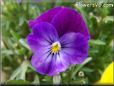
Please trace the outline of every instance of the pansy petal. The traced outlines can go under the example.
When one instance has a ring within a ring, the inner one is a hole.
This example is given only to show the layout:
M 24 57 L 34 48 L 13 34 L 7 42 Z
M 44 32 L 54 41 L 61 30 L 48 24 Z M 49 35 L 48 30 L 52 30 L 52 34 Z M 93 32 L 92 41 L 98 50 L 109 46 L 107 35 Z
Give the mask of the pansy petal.
M 62 55 L 63 59 L 69 60 L 71 64 L 78 64 L 82 62 L 87 58 L 88 52 L 88 40 L 84 38 L 84 37 L 81 33 L 77 33 L 71 32 L 73 33 L 68 33 L 64 35 L 60 38 L 61 45 L 62 47 L 61 48 L 61 52 L 63 56 Z
M 53 57 L 52 62 L 50 68 L 50 70 L 48 74 L 50 76 L 52 76 L 64 71 L 68 68 L 70 64 L 68 63 L 70 62 L 65 59 L 63 59 L 61 54 L 55 54 Z
M 28 34 L 27 41 L 28 43 L 33 52 L 34 52 L 42 48 L 44 48 L 44 49 L 48 47 L 49 49 L 49 47 L 52 43 L 58 39 L 58 36 L 56 30 L 52 25 L 45 22 L 41 22 L 43 23 L 36 24 L 33 28 L 32 31 L 33 29 L 33 33 L 29 35 Z
M 35 53 L 32 58 L 31 61 L 32 66 L 34 67 L 37 72 L 41 74 L 45 74 L 46 76 L 46 74 L 50 76 L 53 76 L 59 73 L 64 71 L 68 68 L 69 64 L 70 63 L 66 62 L 66 60 L 62 58 L 61 59 L 61 55 L 55 55 L 57 54 L 54 55 L 48 52 L 49 53 L 43 53 L 42 51 L 42 53 L 39 51 Z
M 78 32 L 82 33 L 85 37 L 85 38 L 89 39 L 89 34 L 88 29 L 84 21 L 84 20 L 80 14 L 76 11 L 72 9 L 66 7 L 62 7 L 62 9 L 53 19 L 51 23 L 54 25 L 58 32 L 59 36 L 61 36 L 66 33 L 69 32 Z
M 33 27 L 33 30 L 32 28 L 33 33 L 37 35 L 39 39 L 43 39 L 48 41 L 52 43 L 55 41 L 57 41 L 58 37 L 58 35 L 56 29 L 50 24 L 46 22 L 41 22 L 37 24 Z
M 50 52 L 41 51 L 37 51 L 32 57 L 31 62 L 32 65 L 38 73 L 44 74 L 48 74 L 49 70 L 50 72 L 50 67 L 52 59 L 52 54 L 51 56 Z
M 30 48 L 33 52 L 33 53 L 39 50 L 44 51 L 42 50 L 49 49 L 51 47 L 49 42 L 45 40 L 41 39 L 39 39 L 37 35 L 33 34 L 29 34 L 27 37 L 27 41 Z
M 51 22 L 52 18 L 61 10 L 61 7 L 56 7 L 54 8 L 49 10 L 45 12 L 39 16 L 35 19 L 33 20 L 29 20 L 28 24 L 29 24 L 30 29 L 31 28 L 36 24 L 40 22 Z

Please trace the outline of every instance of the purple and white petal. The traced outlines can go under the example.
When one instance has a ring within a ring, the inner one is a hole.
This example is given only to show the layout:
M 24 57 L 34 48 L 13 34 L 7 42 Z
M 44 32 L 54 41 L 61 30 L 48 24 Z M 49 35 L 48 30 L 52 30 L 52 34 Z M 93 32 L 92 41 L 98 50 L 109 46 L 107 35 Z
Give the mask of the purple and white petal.
M 63 56 L 62 55 L 63 59 L 65 59 L 69 60 L 71 64 L 78 64 L 82 62 L 87 58 L 88 54 L 88 40 L 84 38 L 84 37 L 81 33 L 77 33 L 71 32 L 73 33 L 68 33 L 64 35 L 60 38 L 60 42 L 62 47 L 61 48 L 61 52 Z
M 31 63 L 35 70 L 39 73 L 44 74 L 48 74 L 48 73 L 50 70 L 50 68 L 52 60 L 52 56 L 49 51 L 43 50 L 45 51 L 42 50 L 40 51 L 38 51 L 32 56 Z
M 50 44 L 45 40 L 41 40 L 40 42 L 40 40 L 37 35 L 36 35 L 32 33 L 28 35 L 27 38 L 27 42 L 29 46 L 33 52 L 33 53 L 39 50 L 46 49 L 48 49 Z M 42 49 L 42 47 L 43 47 L 43 48 Z
M 33 33 L 28 35 L 27 40 L 28 43 L 33 52 L 36 52 L 37 50 L 41 50 L 43 47 L 44 49 L 47 48 L 45 49 L 49 48 L 54 41 L 58 40 L 58 35 L 55 28 L 50 24 L 45 22 L 41 22 L 41 23 L 35 25 L 32 30 L 33 30 Z
M 42 53 L 39 51 L 35 53 L 32 58 L 31 61 L 32 66 L 34 67 L 37 72 L 42 74 L 46 75 L 46 74 L 50 76 L 53 76 L 57 74 L 66 70 L 69 66 L 69 62 L 66 61 L 66 60 L 61 57 L 63 55 L 56 55 L 58 54 L 53 55 L 49 53 L 50 52 L 44 53 L 42 51 Z
M 48 74 L 49 76 L 53 76 L 59 73 L 64 71 L 68 68 L 70 64 L 68 60 L 67 62 L 67 60 L 62 58 L 62 54 L 60 52 L 59 54 L 55 54 L 53 57 L 52 62 L 50 68 L 50 72 Z

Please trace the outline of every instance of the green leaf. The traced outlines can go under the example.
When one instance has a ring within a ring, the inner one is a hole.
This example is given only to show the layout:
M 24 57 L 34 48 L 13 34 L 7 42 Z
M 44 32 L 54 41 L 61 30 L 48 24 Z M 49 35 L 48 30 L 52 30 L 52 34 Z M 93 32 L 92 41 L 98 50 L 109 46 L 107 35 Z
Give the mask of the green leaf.
M 87 67 L 85 67 L 81 69 L 82 71 L 87 72 L 93 72 L 94 70 Z
M 25 77 L 27 69 L 29 65 L 29 62 L 25 60 L 21 65 L 21 66 L 16 69 L 11 76 L 10 79 L 11 80 L 17 79 L 18 81 L 20 79 L 25 80 Z
M 23 16 L 19 18 L 19 26 L 22 26 L 25 20 L 25 18 Z
M 31 83 L 39 85 L 40 83 L 38 75 L 36 75 L 33 82 Z
M 28 49 L 30 49 L 25 40 L 26 39 L 20 39 L 19 41 L 21 45 Z
M 92 45 L 105 45 L 106 43 L 100 40 L 93 40 L 93 39 L 89 41 L 89 44 Z
M 30 84 L 30 82 L 23 80 L 9 80 L 5 83 L 7 84 L 18 85 Z
M 10 77 L 9 81 L 10 80 L 14 80 L 18 75 L 21 71 L 20 67 L 18 68 L 14 71 Z
M 103 18 L 103 22 L 105 22 L 106 23 L 111 21 L 112 23 L 114 21 L 113 17 L 114 19 L 114 16 L 105 16 L 107 17 Z
M 29 64 L 28 61 L 24 61 L 21 66 L 21 72 L 17 78 L 18 80 L 18 78 L 21 79 L 25 80 L 25 77 L 27 69 Z
M 61 81 L 61 77 L 58 73 L 58 75 L 53 76 L 53 84 L 55 85 L 59 85 Z
M 3 56 L 8 55 L 13 55 L 15 53 L 11 50 L 2 50 L 1 53 L 5 55 Z
M 71 78 L 73 78 L 82 67 L 93 59 L 91 57 L 90 58 L 89 56 L 82 64 L 78 65 L 77 66 L 76 70 L 74 70 L 74 72 L 72 74 Z
M 15 32 L 12 30 L 10 30 L 10 32 L 14 39 L 15 38 L 17 40 L 21 39 L 20 38 L 20 35 L 19 35 Z

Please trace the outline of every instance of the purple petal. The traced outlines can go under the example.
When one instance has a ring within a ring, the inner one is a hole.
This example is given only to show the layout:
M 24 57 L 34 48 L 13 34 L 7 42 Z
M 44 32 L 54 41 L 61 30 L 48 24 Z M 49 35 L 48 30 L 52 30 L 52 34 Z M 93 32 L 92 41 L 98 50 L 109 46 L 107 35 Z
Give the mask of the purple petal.
M 32 56 L 31 63 L 32 65 L 38 73 L 44 74 L 48 74 L 48 73 L 50 70 L 51 63 L 52 59 L 52 55 L 48 52 L 42 51 L 38 51 Z
M 61 59 L 61 54 L 60 56 L 55 54 L 56 55 L 53 55 L 49 53 L 42 53 L 39 51 L 35 53 L 32 58 L 31 63 L 32 65 L 38 73 L 45 74 L 50 75 L 48 76 L 53 76 L 59 73 L 59 72 L 63 72 L 64 71 L 68 68 L 69 64 L 69 62 L 66 62 L 66 60 L 62 58 Z
M 47 41 L 40 38 L 40 40 L 37 35 L 33 34 L 29 34 L 27 38 L 27 41 L 29 46 L 33 52 L 36 52 L 38 50 L 44 50 L 51 47 L 50 46 L 49 42 L 47 42 Z M 40 46 L 40 47 L 39 48 L 39 46 Z
M 48 74 L 49 76 L 53 76 L 59 73 L 64 71 L 68 68 L 70 64 L 69 61 L 68 61 L 65 59 L 63 59 L 62 54 L 55 54 L 57 55 L 53 56 L 52 62 L 50 68 L 50 72 Z
M 65 59 L 69 61 L 70 61 L 71 64 L 79 64 L 83 62 L 87 57 L 88 53 L 88 40 L 84 38 L 85 37 L 81 34 L 79 33 L 75 33 L 71 32 L 73 33 L 68 33 L 62 36 L 60 39 L 61 44 L 62 48 L 61 52 L 63 59 Z
M 35 19 L 34 20 L 30 20 L 29 23 L 29 25 L 31 28 L 36 24 L 40 22 L 48 22 L 53 24 L 57 30 L 57 31 L 59 35 L 60 36 L 61 36 L 66 33 L 69 32 L 81 32 L 85 37 L 85 38 L 89 39 L 90 38 L 89 34 L 88 29 L 84 21 L 84 20 L 80 14 L 76 11 L 67 7 L 62 6 L 60 7 L 56 7 L 49 10 L 45 12 L 41 15 Z
M 52 25 L 45 22 L 42 22 L 37 24 L 33 27 L 32 31 L 33 29 L 33 33 L 29 35 L 28 34 L 27 41 L 28 43 L 33 52 L 37 51 L 38 50 L 42 50 L 40 49 L 44 48 L 43 51 L 45 48 L 49 48 L 51 44 L 52 43 L 57 40 L 58 40 L 58 36 L 56 30 Z
M 88 29 L 81 15 L 76 11 L 72 9 L 66 7 L 62 7 L 61 11 L 53 18 L 51 23 L 54 25 L 57 30 L 57 31 L 59 35 L 60 36 L 61 36 L 66 33 L 69 32 L 78 32 L 82 33 L 85 37 L 85 38 L 89 39 L 89 34 Z
M 33 20 L 29 20 L 29 27 L 31 28 L 36 24 L 40 22 L 51 22 L 52 18 L 61 10 L 61 7 L 56 7 L 54 8 L 49 10 L 45 12 L 39 16 L 37 18 Z

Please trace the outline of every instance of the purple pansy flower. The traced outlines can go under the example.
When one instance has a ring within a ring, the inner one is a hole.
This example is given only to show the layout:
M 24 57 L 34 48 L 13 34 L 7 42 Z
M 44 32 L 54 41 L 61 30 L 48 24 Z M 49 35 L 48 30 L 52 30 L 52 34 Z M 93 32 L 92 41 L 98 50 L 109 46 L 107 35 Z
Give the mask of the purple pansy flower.
M 46 74 L 50 76 L 52 76 L 64 71 L 72 64 L 79 64 L 83 62 L 87 57 L 88 53 L 88 41 L 90 36 L 89 35 L 88 29 L 83 19 L 80 14 L 76 11 L 67 7 L 56 7 L 54 8 L 49 10 L 45 12 L 40 16 L 33 20 L 31 20 L 29 21 L 29 25 L 32 30 L 32 33 L 28 35 L 27 40 L 28 43 L 33 52 L 33 55 L 31 61 L 32 66 L 34 67 L 36 71 L 42 74 Z

